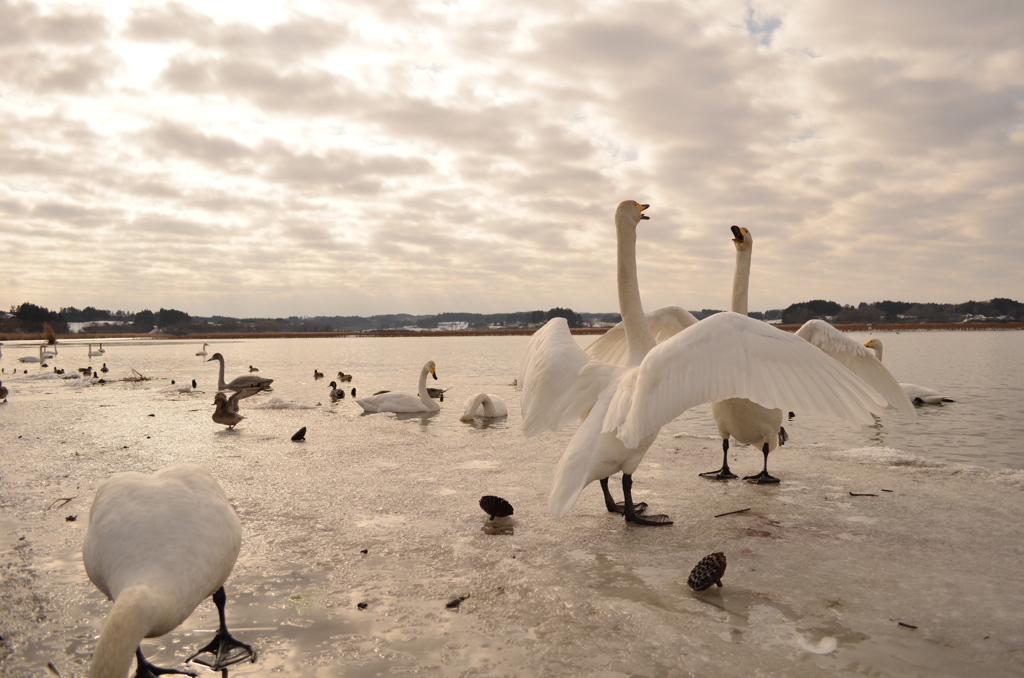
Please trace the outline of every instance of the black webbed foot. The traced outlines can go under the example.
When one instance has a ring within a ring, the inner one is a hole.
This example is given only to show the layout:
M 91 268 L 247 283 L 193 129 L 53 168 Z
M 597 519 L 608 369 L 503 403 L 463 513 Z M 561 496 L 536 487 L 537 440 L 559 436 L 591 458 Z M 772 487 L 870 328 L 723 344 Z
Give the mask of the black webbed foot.
M 743 480 L 755 484 L 767 484 L 778 483 L 781 481 L 776 477 L 772 476 L 765 471 L 762 471 L 761 473 L 754 475 L 744 477 Z
M 134 678 L 156 678 L 159 676 L 170 674 L 177 674 L 191 676 L 195 678 L 197 674 L 190 671 L 180 670 L 155 666 L 144 657 L 140 647 L 136 649 L 137 669 Z
M 229 666 L 246 661 L 254 663 L 257 657 L 256 652 L 248 645 L 234 639 L 229 633 L 218 633 L 211 642 L 186 659 L 186 663 L 194 663 L 206 666 L 216 671 L 221 670 Z M 210 654 L 209 658 L 199 655 Z
M 731 471 L 727 466 L 718 470 L 701 473 L 698 476 L 716 480 L 729 480 L 738 478 L 738 476 L 731 472 Z
M 213 599 L 218 611 L 220 621 L 219 630 L 211 642 L 187 658 L 186 663 L 197 663 L 218 671 L 230 666 L 247 660 L 252 663 L 256 662 L 257 654 L 250 646 L 234 639 L 227 630 L 224 609 L 226 598 L 226 594 L 222 586 L 213 594 Z M 209 653 L 210 658 L 200 656 Z

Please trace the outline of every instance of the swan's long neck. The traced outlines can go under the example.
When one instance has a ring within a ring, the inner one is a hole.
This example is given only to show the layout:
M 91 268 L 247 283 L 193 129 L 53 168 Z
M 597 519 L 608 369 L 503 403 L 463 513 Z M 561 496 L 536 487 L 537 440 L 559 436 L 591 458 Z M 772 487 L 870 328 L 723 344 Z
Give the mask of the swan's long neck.
M 752 252 L 752 247 L 743 249 L 737 249 L 730 310 L 745 316 L 748 314 L 748 297 Z
M 645 316 L 640 297 L 636 259 L 636 225 L 630 222 L 629 216 L 617 216 L 617 280 L 619 305 L 624 324 L 629 356 L 628 361 L 629 366 L 639 365 L 648 352 L 655 347 L 656 343 Z
M 162 615 L 158 597 L 145 586 L 137 586 L 125 590 L 120 593 L 103 627 L 101 635 L 94 652 L 89 674 L 89 678 L 123 678 L 127 675 L 136 649 L 149 631 L 160 625 Z
M 222 357 L 218 358 L 219 366 L 218 388 L 221 390 L 227 389 L 227 385 L 225 379 L 225 362 Z
M 882 344 L 878 341 L 871 342 L 871 347 L 874 351 L 877 359 L 881 362 L 883 354 L 883 348 Z
M 426 383 L 427 377 L 429 373 L 429 369 L 425 366 L 421 371 L 418 384 L 418 395 L 421 401 L 428 406 L 432 404 L 431 399 L 427 390 Z

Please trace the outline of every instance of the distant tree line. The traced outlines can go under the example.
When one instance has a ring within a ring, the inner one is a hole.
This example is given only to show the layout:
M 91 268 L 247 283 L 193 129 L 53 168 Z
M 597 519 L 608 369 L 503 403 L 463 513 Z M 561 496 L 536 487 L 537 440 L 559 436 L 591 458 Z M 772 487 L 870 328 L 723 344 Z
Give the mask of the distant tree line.
M 116 325 L 98 324 L 84 327 L 82 333 L 148 333 L 156 329 L 162 333 L 180 336 L 191 334 L 301 332 L 356 332 L 397 331 L 407 327 L 434 329 L 444 322 L 465 322 L 470 329 L 479 330 L 495 327 L 515 329 L 536 327 L 555 317 L 565 318 L 571 328 L 577 328 L 621 321 L 618 313 L 578 313 L 568 308 L 489 314 L 450 312 L 432 315 L 392 314 L 369 316 L 328 316 L 273 318 L 194 317 L 183 311 L 161 308 L 155 312 L 148 309 L 136 312 L 68 307 L 55 311 L 27 302 L 10 309 L 10 317 L 0 318 L 0 333 L 41 333 L 47 324 L 57 333 L 68 334 L 68 323 L 119 321 Z M 988 322 L 1024 322 L 1024 303 L 1004 298 L 995 298 L 987 301 L 973 301 L 957 304 L 942 304 L 893 301 L 863 302 L 855 307 L 821 299 L 792 304 L 785 309 L 749 313 L 751 317 L 764 320 L 779 320 L 784 324 L 801 324 L 813 318 L 820 318 L 836 324 L 861 323 L 953 323 L 982 319 Z M 722 311 L 714 309 L 690 311 L 700 319 Z

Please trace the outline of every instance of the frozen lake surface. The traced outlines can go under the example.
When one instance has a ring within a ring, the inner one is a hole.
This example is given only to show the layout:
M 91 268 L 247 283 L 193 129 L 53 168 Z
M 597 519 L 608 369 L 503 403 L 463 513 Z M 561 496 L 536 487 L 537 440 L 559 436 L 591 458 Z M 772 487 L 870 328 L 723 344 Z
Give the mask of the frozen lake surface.
M 244 530 L 242 553 L 227 586 L 229 627 L 260 652 L 259 663 L 230 668 L 232 676 L 831 676 L 1018 676 L 1024 673 L 1024 534 L 1020 402 L 1024 333 L 1013 332 L 884 333 L 886 363 L 898 378 L 949 392 L 959 402 L 926 409 L 911 423 L 887 416 L 863 430 L 797 417 L 786 425 L 792 440 L 770 458 L 778 487 L 714 482 L 696 476 L 720 463 L 720 444 L 708 410 L 696 409 L 665 428 L 634 477 L 636 497 L 676 520 L 671 527 L 642 529 L 604 511 L 597 484 L 588 487 L 569 516 L 557 522 L 545 513 L 551 473 L 573 430 L 525 440 L 519 430 L 518 392 L 512 384 L 527 337 L 241 340 L 211 344 L 227 358 L 229 380 L 255 366 L 275 380 L 273 392 L 241 401 L 245 420 L 232 432 L 211 421 L 217 366 L 195 356 L 201 341 L 104 341 L 105 356 L 89 359 L 84 345 L 62 344 L 54 364 L 67 369 L 107 362 L 112 380 L 140 371 L 151 381 L 88 386 L 15 361 L 32 349 L 6 341 L 0 365 L 30 373 L 0 376 L 13 393 L 0 410 L 0 672 L 6 676 L 48 676 L 51 660 L 63 676 L 83 676 L 110 603 L 87 581 L 80 551 L 94 489 L 116 470 L 151 471 L 179 461 L 203 464 L 219 479 L 238 511 Z M 362 396 L 380 389 L 411 391 L 426 359 L 437 361 L 440 388 L 451 388 L 438 414 L 428 417 L 365 416 L 351 398 L 331 403 L 327 383 L 342 369 Z M 212 635 L 217 611 L 205 601 L 180 629 L 144 644 L 149 659 L 173 667 Z M 458 421 L 466 396 L 482 391 L 498 394 L 509 405 L 509 418 L 486 426 Z M 694 593 L 685 585 L 690 569 L 704 556 L 719 550 L 729 558 L 723 588 Z M 478 501 L 485 494 L 501 495 L 515 506 L 511 534 L 489 534 Z M 760 452 L 734 445 L 729 464 L 741 475 L 760 470 Z M 289 440 L 304 425 L 306 441 Z M 194 377 L 198 389 L 179 392 Z

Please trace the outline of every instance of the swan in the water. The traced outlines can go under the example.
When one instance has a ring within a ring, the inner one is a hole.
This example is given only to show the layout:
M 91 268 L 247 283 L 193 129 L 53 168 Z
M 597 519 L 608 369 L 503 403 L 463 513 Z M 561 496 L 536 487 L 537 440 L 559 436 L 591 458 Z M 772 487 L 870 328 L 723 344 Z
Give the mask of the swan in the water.
M 7 403 L 7 398 L 9 394 L 9 389 L 3 386 L 1 381 L 0 384 L 0 401 Z
M 377 394 L 356 400 L 366 413 L 386 412 L 401 413 L 436 412 L 440 410 L 440 406 L 432 400 L 427 392 L 426 381 L 428 375 L 437 380 L 435 361 L 431 360 L 425 363 L 419 376 L 417 396 L 403 393 L 389 392 Z
M 26 363 L 42 363 L 44 359 L 43 358 L 43 345 L 39 345 L 39 356 L 25 356 L 18 358 L 19 362 Z
M 508 413 L 507 407 L 499 397 L 493 394 L 479 393 L 468 398 L 464 412 L 460 418 L 461 421 L 471 421 L 478 416 L 484 418 L 493 418 L 506 417 Z
M 201 351 L 195 353 L 196 356 L 207 356 L 207 353 L 206 348 L 208 345 L 208 343 L 204 343 Z
M 214 402 L 215 406 L 215 411 L 212 416 L 214 422 L 225 425 L 229 430 L 242 421 L 245 417 L 239 413 L 239 401 L 259 393 L 263 389 L 256 387 L 252 388 L 246 388 L 236 392 L 229 396 L 222 392 L 216 393 Z
M 916 404 L 935 404 L 940 405 L 944 402 L 956 402 L 955 400 L 932 389 L 915 384 L 907 383 L 900 383 L 901 387 L 909 399 Z M 873 350 L 877 358 L 881 363 L 883 352 L 883 345 L 881 340 L 873 338 L 863 345 Z
M 141 676 L 161 672 L 144 658 L 140 644 L 143 639 L 164 635 L 180 625 L 207 596 L 213 596 L 221 623 L 214 641 L 187 659 L 220 670 L 241 661 L 256 661 L 256 654 L 251 647 L 232 638 L 226 628 L 224 609 L 226 598 L 223 585 L 230 575 L 241 546 L 241 525 L 223 490 L 209 472 L 198 466 L 184 464 L 167 467 L 151 475 L 132 471 L 114 474 L 99 487 L 91 508 L 88 531 L 83 546 L 83 559 L 89 579 L 114 603 L 94 651 L 89 676 L 93 678 L 124 678 L 135 655 Z M 213 660 L 195 658 L 206 653 L 213 654 Z
M 92 345 L 93 344 L 89 344 L 88 347 L 88 356 L 91 357 L 96 357 L 102 355 L 100 351 L 96 350 L 93 350 Z
M 627 445 L 614 435 L 601 430 L 612 397 L 623 382 L 631 382 L 646 353 L 657 344 L 645 318 L 640 299 L 636 260 L 636 229 L 640 221 L 649 218 L 642 212 L 650 206 L 627 200 L 619 204 L 615 213 L 618 298 L 626 347 L 621 353 L 626 366 L 616 366 L 592 359 L 575 343 L 564 318 L 554 318 L 531 337 L 517 382 L 524 385 L 521 400 L 524 421 L 523 430 L 528 437 L 546 430 L 556 430 L 576 417 L 583 419 L 558 463 L 548 504 L 550 514 L 559 519 L 568 513 L 585 487 L 596 480 L 600 482 L 606 510 L 623 513 L 626 521 L 642 525 L 669 525 L 673 522 L 665 515 L 640 516 L 647 504 L 634 504 L 632 497 L 632 477 L 659 432 L 660 427 Z M 622 472 L 623 503 L 616 503 L 609 490 L 608 477 Z
M 237 377 L 228 383 L 225 383 L 225 362 L 223 356 L 218 352 L 208 359 L 207 362 L 217 360 L 219 364 L 218 389 L 238 391 L 248 388 L 259 388 L 267 391 L 274 380 L 250 374 Z
M 55 344 L 54 346 L 54 352 L 51 352 L 46 349 L 47 344 L 43 344 L 43 349 L 41 355 L 42 358 L 45 359 L 55 358 L 57 355 L 57 349 Z

